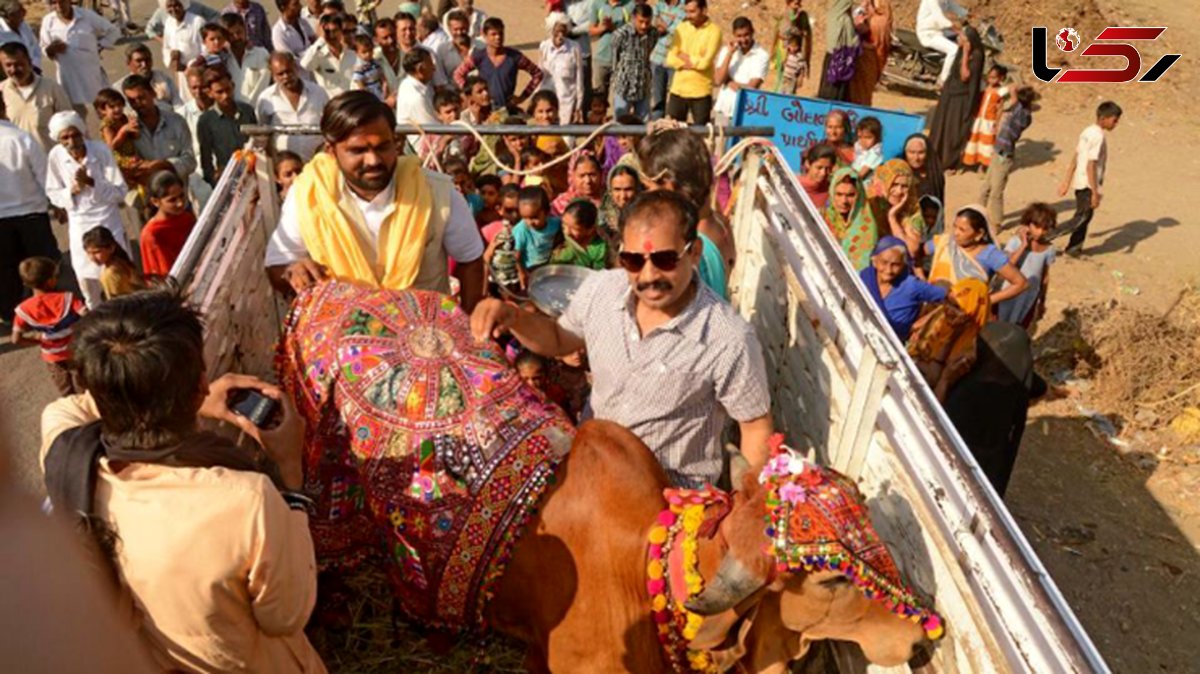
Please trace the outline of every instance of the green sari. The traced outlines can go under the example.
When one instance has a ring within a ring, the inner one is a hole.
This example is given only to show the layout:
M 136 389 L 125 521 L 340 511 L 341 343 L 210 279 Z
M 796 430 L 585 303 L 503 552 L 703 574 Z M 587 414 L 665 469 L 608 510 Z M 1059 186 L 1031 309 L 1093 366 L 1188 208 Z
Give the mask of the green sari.
M 864 186 L 854 170 L 848 167 L 836 169 L 830 182 L 829 200 L 824 213 L 826 222 L 834 236 L 840 243 L 845 254 L 856 271 L 860 271 L 870 264 L 870 257 L 879 237 L 875 214 L 868 204 Z M 844 217 L 835 210 L 834 203 L 836 186 L 849 179 L 857 187 L 857 198 L 848 217 Z

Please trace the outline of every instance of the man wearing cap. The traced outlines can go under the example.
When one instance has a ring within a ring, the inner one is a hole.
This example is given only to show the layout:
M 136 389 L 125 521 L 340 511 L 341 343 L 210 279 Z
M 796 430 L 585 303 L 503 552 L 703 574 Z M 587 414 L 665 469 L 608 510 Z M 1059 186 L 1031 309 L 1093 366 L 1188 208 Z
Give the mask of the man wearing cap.
M 468 205 L 447 176 L 423 170 L 419 157 L 401 155 L 401 138 L 395 133 L 396 119 L 392 108 L 367 91 L 349 91 L 336 97 L 326 106 L 320 123 L 326 151 L 315 155 L 286 194 L 277 228 L 268 244 L 265 262 L 269 277 L 278 291 L 301 291 L 328 277 L 389 290 L 417 289 L 451 293 L 448 258 L 456 260 L 462 307 L 469 312 L 478 301 L 483 289 L 482 241 Z

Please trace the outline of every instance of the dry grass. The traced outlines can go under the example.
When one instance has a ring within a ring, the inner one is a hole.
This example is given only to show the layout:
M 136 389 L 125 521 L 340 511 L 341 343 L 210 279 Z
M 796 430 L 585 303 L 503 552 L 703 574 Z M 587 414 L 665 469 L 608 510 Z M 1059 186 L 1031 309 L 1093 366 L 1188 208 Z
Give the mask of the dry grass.
M 457 637 L 448 639 L 440 633 L 429 633 L 401 619 L 393 620 L 391 592 L 384 574 L 377 568 L 365 567 L 359 572 L 345 580 L 354 597 L 351 607 L 353 623 L 349 630 L 336 632 L 318 627 L 310 630 L 309 635 L 331 672 L 342 674 L 378 674 L 395 672 L 436 674 L 491 673 L 524 672 L 523 656 L 518 644 L 498 635 Z M 446 648 L 433 647 L 430 641 L 445 642 Z

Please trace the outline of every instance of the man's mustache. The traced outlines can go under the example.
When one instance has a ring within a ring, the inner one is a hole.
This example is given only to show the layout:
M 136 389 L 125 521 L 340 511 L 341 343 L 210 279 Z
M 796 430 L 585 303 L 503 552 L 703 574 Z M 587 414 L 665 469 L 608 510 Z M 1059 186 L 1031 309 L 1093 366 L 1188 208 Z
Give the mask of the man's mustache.
M 668 292 L 673 289 L 673 285 L 665 280 L 658 280 L 644 283 L 638 283 L 635 289 L 639 292 L 643 292 L 647 290 L 654 290 L 662 292 Z

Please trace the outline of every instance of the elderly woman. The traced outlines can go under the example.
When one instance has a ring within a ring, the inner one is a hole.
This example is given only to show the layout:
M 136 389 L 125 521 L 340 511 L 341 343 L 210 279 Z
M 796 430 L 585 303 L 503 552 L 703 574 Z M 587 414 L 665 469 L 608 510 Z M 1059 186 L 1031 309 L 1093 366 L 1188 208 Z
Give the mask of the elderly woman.
M 857 173 L 850 166 L 836 170 L 831 180 L 829 200 L 824 212 L 825 221 L 834 237 L 841 245 L 854 270 L 863 270 L 870 262 L 870 256 L 879 238 L 878 225 L 874 214 L 867 201 L 866 192 Z
M 906 242 L 896 237 L 887 236 L 880 239 L 871 258 L 871 265 L 860 271 L 860 277 L 869 294 L 882 311 L 889 324 L 901 342 L 907 342 L 913 326 L 924 304 L 941 302 L 947 295 L 947 289 L 923 281 L 914 276 Z
M 559 123 L 563 124 L 582 123 L 583 94 L 588 81 L 585 76 L 585 58 L 578 43 L 569 38 L 572 25 L 566 14 L 559 12 L 554 12 L 546 17 L 546 27 L 549 37 L 540 44 L 540 66 L 547 75 L 558 98 Z
M 906 162 L 901 159 L 891 159 L 876 169 L 873 187 L 878 193 L 869 198 L 870 204 L 878 221 L 885 222 L 893 235 L 902 239 L 907 243 L 910 255 L 919 255 L 923 244 L 928 237 L 928 227 L 923 217 L 914 186 L 914 175 Z
M 1007 255 L 994 244 L 994 238 L 982 206 L 970 205 L 958 210 L 950 231 L 935 237 L 926 243 L 926 253 L 933 256 L 929 277 L 929 282 L 953 285 L 964 279 L 975 279 L 987 284 L 997 275 L 1007 282 L 1003 289 L 991 294 L 990 303 L 995 304 L 1020 295 L 1028 286 L 1027 279 L 1010 261 Z
M 98 92 L 108 86 L 107 79 L 101 65 L 100 52 L 104 49 L 112 48 L 121 34 L 118 28 L 93 11 L 72 5 L 72 0 L 54 0 L 54 11 L 42 19 L 39 42 L 45 56 L 56 63 L 56 80 L 63 87 L 79 115 L 85 117 Z
M 935 198 L 939 204 L 944 203 L 945 181 L 937 155 L 931 152 L 928 137 L 921 133 L 914 133 L 907 138 L 904 145 L 903 158 L 912 170 L 917 180 L 918 197 L 930 196 Z
M 118 244 L 128 252 L 128 246 L 119 210 L 128 190 L 114 158 L 106 144 L 86 139 L 86 126 L 82 118 L 75 112 L 59 112 L 52 117 L 49 124 L 51 136 L 59 143 L 48 153 L 46 187 L 49 201 L 67 212 L 69 248 L 73 268 L 88 307 L 95 307 L 102 299 L 101 268 L 91 260 L 85 251 L 83 243 L 84 234 L 97 226 L 111 231 Z
M 577 199 L 584 199 L 592 203 L 598 208 L 601 206 L 605 188 L 601 172 L 602 168 L 600 163 L 595 156 L 589 153 L 581 153 L 574 156 L 571 164 L 569 178 L 569 189 L 554 199 L 551 205 L 551 214 L 555 216 L 561 216 L 571 202 Z

